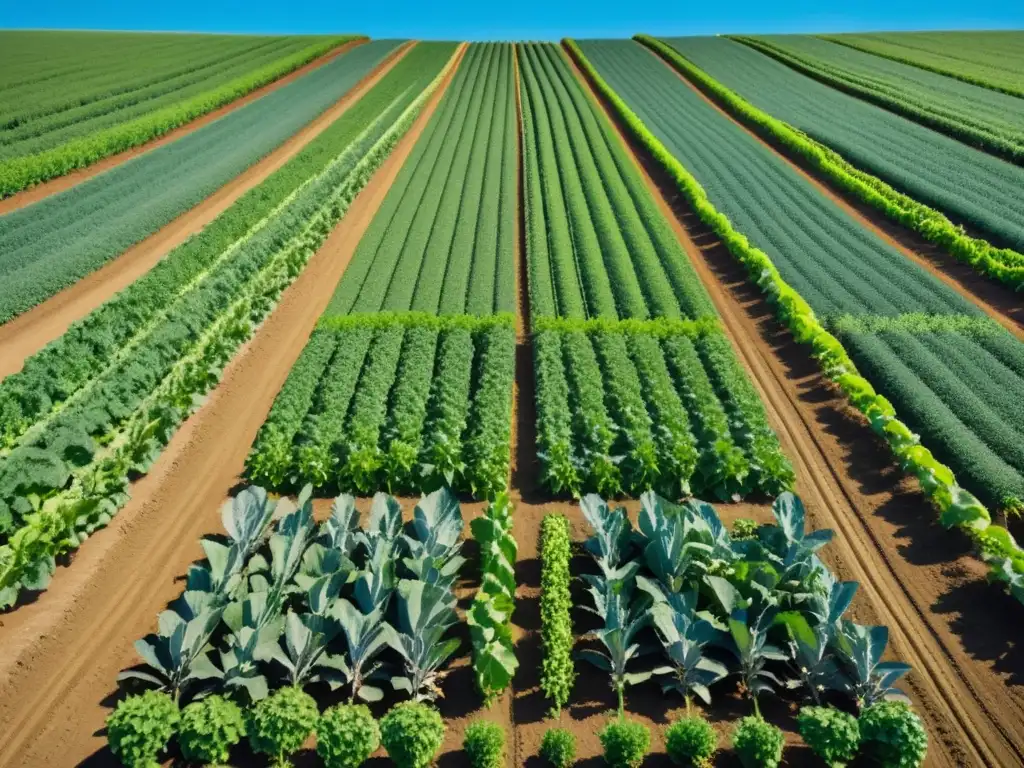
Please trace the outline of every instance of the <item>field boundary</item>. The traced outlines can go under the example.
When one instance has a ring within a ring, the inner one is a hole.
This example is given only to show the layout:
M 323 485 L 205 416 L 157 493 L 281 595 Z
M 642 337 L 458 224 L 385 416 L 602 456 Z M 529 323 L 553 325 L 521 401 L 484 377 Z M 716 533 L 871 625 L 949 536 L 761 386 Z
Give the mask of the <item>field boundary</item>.
M 63 334 L 74 322 L 83 318 L 150 270 L 174 249 L 201 231 L 245 194 L 265 180 L 299 153 L 354 105 L 394 68 L 416 43 L 410 41 L 399 46 L 332 106 L 289 138 L 276 149 L 219 188 L 197 205 L 183 213 L 153 234 L 132 246 L 101 267 L 27 311 L 0 325 L 0 379 L 20 371 L 26 359 Z

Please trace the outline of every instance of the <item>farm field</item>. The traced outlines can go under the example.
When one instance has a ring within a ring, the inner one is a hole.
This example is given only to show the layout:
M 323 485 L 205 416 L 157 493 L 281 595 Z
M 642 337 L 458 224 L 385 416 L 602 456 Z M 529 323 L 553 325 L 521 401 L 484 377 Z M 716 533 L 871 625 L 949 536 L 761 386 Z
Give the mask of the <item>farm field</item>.
M 182 56 L 200 69 L 301 40 L 328 53 L 127 158 L 100 160 L 87 178 L 63 177 L 0 204 L 0 228 L 34 211 L 51 211 L 9 242 L 28 250 L 8 264 L 32 267 L 54 287 L 0 321 L 0 724 L 0 766 L 97 766 L 665 766 L 704 756 L 703 766 L 1024 766 L 1024 662 L 1016 643 L 1024 600 L 1023 460 L 1024 322 L 1014 303 L 1014 251 L 996 248 L 827 149 L 828 141 L 764 114 L 679 52 L 699 38 L 535 42 L 379 41 L 358 37 L 149 36 L 154 55 L 115 78 L 104 34 L 66 33 L 90 63 L 68 87 L 172 94 Z M 810 84 L 926 131 L 727 38 L 716 39 Z M 853 181 L 880 199 L 860 206 L 836 195 L 827 167 Z M 0 33 L 29 59 L 33 33 Z
M 820 37 L 871 53 L 999 91 L 1020 96 L 1024 94 L 1024 39 L 1019 32 L 932 32 L 820 35 Z
M 112 33 L 36 32 L 25 34 L 0 33 L 0 115 L 0 198 L 110 155 L 134 147 L 221 106 L 304 65 L 354 38 L 350 37 L 251 37 Z
M 1020 266 L 1024 241 L 1024 223 L 1016 192 L 1024 178 L 1024 169 L 814 80 L 736 41 L 723 38 L 676 38 L 669 44 L 702 71 L 751 104 L 837 152 L 856 169 L 871 174 L 917 202 L 930 206 L 998 245 L 1016 250 L 992 255 L 1007 266 Z M 919 211 L 906 219 L 921 218 Z M 901 206 L 902 201 L 890 201 L 890 205 Z
M 1024 104 L 1019 98 L 962 82 L 946 76 L 809 36 L 779 35 L 775 36 L 738 36 L 733 38 L 839 90 L 852 94 L 979 148 L 1018 163 L 1024 156 Z

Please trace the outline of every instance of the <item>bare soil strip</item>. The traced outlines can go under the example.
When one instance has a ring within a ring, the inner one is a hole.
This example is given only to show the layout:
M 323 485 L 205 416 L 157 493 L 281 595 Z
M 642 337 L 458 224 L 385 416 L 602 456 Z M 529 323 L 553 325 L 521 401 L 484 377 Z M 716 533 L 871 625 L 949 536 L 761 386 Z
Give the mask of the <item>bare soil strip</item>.
M 887 451 L 821 377 L 815 362 L 774 319 L 772 311 L 725 248 L 685 206 L 652 161 L 626 138 L 618 122 L 612 119 L 715 302 L 727 334 L 759 392 L 785 450 L 797 469 L 798 490 L 819 525 L 836 529 L 837 539 L 826 551 L 838 574 L 862 583 L 856 606 L 890 628 L 892 654 L 915 667 L 908 685 L 931 734 L 930 765 L 1024 765 L 1024 660 L 1014 646 L 1021 606 L 983 581 L 984 569 L 971 555 L 963 537 L 938 527 L 934 511 L 891 462 Z
M 0 621 L 0 692 L 0 731 L 6 735 L 0 746 L 0 765 L 24 768 L 78 764 L 105 747 L 103 725 L 119 671 L 137 663 L 131 644 L 155 628 L 156 612 L 179 594 L 189 564 L 203 557 L 198 538 L 219 529 L 219 505 L 239 481 L 247 452 L 278 391 L 325 308 L 358 243 L 441 98 L 465 50 L 464 44 L 456 53 L 457 62 L 415 122 L 293 285 L 285 292 L 272 314 L 224 371 L 224 377 L 202 408 L 183 425 L 147 476 L 132 487 L 133 498 L 105 530 L 98 533 L 75 554 L 73 568 L 59 569 L 49 590 Z M 96 762 L 111 765 L 109 752 L 100 753 Z
M 287 140 L 275 150 L 223 186 L 203 201 L 102 267 L 30 310 L 0 326 L 0 379 L 19 371 L 27 358 L 64 333 L 72 323 L 96 309 L 150 270 L 172 250 L 200 231 L 242 196 L 288 162 L 343 114 L 388 73 L 415 43 L 411 42 L 396 50 L 330 108 Z
M 644 48 L 669 69 L 696 94 L 726 119 L 733 123 L 774 154 L 862 226 L 972 302 L 1015 335 L 1024 340 L 1024 306 L 1018 294 L 1002 284 L 977 272 L 969 265 L 958 261 L 940 248 L 908 229 L 884 216 L 880 212 L 824 179 L 800 157 L 792 154 L 739 121 L 652 50 Z
M 128 160 L 183 137 L 243 106 L 290 83 L 315 69 L 320 67 L 368 40 L 354 40 L 340 46 L 294 71 L 223 106 L 146 143 L 107 157 L 84 168 L 74 170 L 64 175 L 36 185 L 0 201 L 0 216 L 27 206 L 52 195 L 63 191 L 119 165 Z

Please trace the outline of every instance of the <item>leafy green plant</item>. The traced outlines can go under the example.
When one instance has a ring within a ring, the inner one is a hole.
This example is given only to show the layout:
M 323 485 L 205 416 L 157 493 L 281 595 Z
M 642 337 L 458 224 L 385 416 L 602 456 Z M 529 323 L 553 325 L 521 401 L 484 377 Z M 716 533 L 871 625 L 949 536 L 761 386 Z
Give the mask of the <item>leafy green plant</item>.
M 752 540 L 756 539 L 759 525 L 755 520 L 746 518 L 740 518 L 734 522 L 731 534 L 734 541 Z
M 561 728 L 548 728 L 543 735 L 540 750 L 540 756 L 555 768 L 568 768 L 575 762 L 576 752 L 576 738 L 571 731 Z
M 381 744 L 381 731 L 367 706 L 360 704 L 350 704 L 331 707 L 322 714 L 316 726 L 317 754 L 328 768 L 359 768 Z
M 853 693 L 862 709 L 887 699 L 907 701 L 906 695 L 892 684 L 910 671 L 910 666 L 901 662 L 886 662 L 881 660 L 888 642 L 888 629 L 883 626 L 865 626 L 844 620 L 834 643 L 849 677 Z
M 717 735 L 709 722 L 701 716 L 687 716 L 674 721 L 665 731 L 666 752 L 675 764 L 697 768 L 710 768 L 712 758 L 718 747 Z
M 216 695 L 211 695 L 189 705 L 182 710 L 180 725 L 178 731 L 178 741 L 182 755 L 189 762 L 203 764 L 222 764 L 228 761 L 231 748 L 238 744 L 245 733 L 245 723 L 242 711 L 232 700 Z
M 784 745 L 784 736 L 781 730 L 757 716 L 749 716 L 741 719 L 733 731 L 732 744 L 744 768 L 776 768 L 781 763 Z
M 924 764 L 927 751 L 927 734 L 920 719 L 907 704 L 897 701 L 884 701 L 868 707 L 861 715 L 858 721 L 862 750 L 864 754 L 886 768 L 917 768 Z
M 290 765 L 290 756 L 299 749 L 317 725 L 319 714 L 315 700 L 299 688 L 287 686 L 258 702 L 248 713 L 247 732 L 250 745 L 254 752 L 265 754 L 272 758 L 278 768 Z
M 612 768 L 638 768 L 642 764 L 650 745 L 650 731 L 644 724 L 620 716 L 612 719 L 603 727 L 599 734 L 605 762 Z
M 541 638 L 544 653 L 541 666 L 540 685 L 545 695 L 553 703 L 553 711 L 557 714 L 569 699 L 576 675 L 572 658 L 574 641 L 571 618 L 570 569 L 571 547 L 568 521 L 563 515 L 549 514 L 543 518 L 541 526 L 541 594 L 540 598 Z
M 512 507 L 506 495 L 502 493 L 485 509 L 484 514 L 471 522 L 472 533 L 480 548 L 481 586 L 467 614 L 467 622 L 473 647 L 473 664 L 477 685 L 488 705 L 509 686 L 518 664 L 515 654 L 511 628 L 511 617 L 514 607 L 517 544 L 512 536 Z
M 122 701 L 106 720 L 108 741 L 112 752 L 126 768 L 156 768 L 159 764 L 157 758 L 173 736 L 181 716 L 174 702 L 167 694 L 155 691 L 148 691 L 140 695 L 130 696 Z
M 441 746 L 445 731 L 445 725 L 439 713 L 431 706 L 418 702 L 403 702 L 392 708 L 380 721 L 381 739 L 384 747 L 392 761 L 400 768 L 425 768 L 432 764 Z
M 499 724 L 487 721 L 479 720 L 472 723 L 467 727 L 464 738 L 463 746 L 472 768 L 503 768 L 505 764 L 505 732 Z
M 403 691 L 418 701 L 431 701 L 443 694 L 439 686 L 447 672 L 441 668 L 461 644 L 457 638 L 442 639 L 446 632 L 458 619 L 455 609 L 455 597 L 448 589 L 422 581 L 402 580 L 398 586 L 398 632 L 393 646 L 403 657 L 405 664 L 405 675 L 392 677 L 392 686 L 398 691 Z
M 831 707 L 803 707 L 798 716 L 798 726 L 801 737 L 816 755 L 832 768 L 842 768 L 855 759 L 860 745 L 860 734 L 857 719 L 851 715 Z

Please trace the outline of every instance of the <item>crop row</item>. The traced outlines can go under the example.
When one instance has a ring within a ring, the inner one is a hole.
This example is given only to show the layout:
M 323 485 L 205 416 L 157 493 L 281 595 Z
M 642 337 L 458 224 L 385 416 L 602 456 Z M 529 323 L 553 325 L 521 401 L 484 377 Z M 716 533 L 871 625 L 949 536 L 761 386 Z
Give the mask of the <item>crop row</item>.
M 1024 266 L 1024 214 L 1014 200 L 1024 181 L 1024 169 L 816 81 L 740 43 L 723 38 L 676 38 L 668 44 L 643 35 L 637 37 L 747 124 L 811 164 L 856 197 L 949 251 L 956 258 L 982 267 L 982 271 L 1004 279 L 995 264 L 1012 270 L 1010 285 L 1020 285 L 1020 267 Z M 945 217 L 992 237 L 993 243 L 967 235 Z
M 394 77 L 401 84 L 399 99 L 384 85 L 372 108 L 343 120 L 250 194 L 257 201 L 264 192 L 277 203 L 264 212 L 265 219 L 246 222 L 236 243 L 214 239 L 205 244 L 229 246 L 224 252 L 202 251 L 213 266 L 207 274 L 187 245 L 180 248 L 174 268 L 195 269 L 169 305 L 152 314 L 124 344 L 110 346 L 104 328 L 128 317 L 142 305 L 130 301 L 111 305 L 75 329 L 76 346 L 64 347 L 64 353 L 44 356 L 50 370 L 78 383 L 59 401 L 48 400 L 21 434 L 14 435 L 0 462 L 0 518 L 6 543 L 0 549 L 0 587 L 4 604 L 12 604 L 20 587 L 43 588 L 54 568 L 54 556 L 75 546 L 94 529 L 104 524 L 126 500 L 129 477 L 145 472 L 176 429 L 220 378 L 220 371 L 274 305 L 280 292 L 295 279 L 362 187 L 410 125 L 433 87 L 425 80 L 444 65 L 452 46 L 441 46 Z M 26 367 L 26 371 L 3 382 L 12 409 L 38 405 L 24 385 L 47 369 Z M 253 214 L 244 198 L 222 216 L 222 223 Z M 90 340 L 98 341 L 99 360 L 88 357 Z M 93 376 L 81 373 L 91 365 Z M 82 350 L 82 357 L 67 354 Z
M 449 87 L 362 239 L 315 333 L 290 374 L 254 444 L 248 463 L 249 478 L 275 488 L 295 488 L 304 484 L 366 493 L 378 489 L 420 491 L 448 485 L 489 500 L 508 486 L 512 398 L 515 358 L 515 335 L 513 325 L 516 174 L 515 117 L 511 49 L 509 45 L 483 44 L 470 46 Z
M 808 36 L 783 35 L 779 36 L 738 36 L 734 38 L 804 74 L 839 90 L 876 104 L 921 124 L 1014 162 L 1024 161 L 1024 106 L 1019 98 L 961 82 L 951 78 Z
M 84 103 L 77 100 L 64 109 L 37 116 L 22 115 L 10 118 L 12 126 L 0 132 L 0 196 L 6 196 L 29 186 L 91 164 L 104 157 L 141 144 L 235 100 L 295 70 L 352 38 L 338 38 L 310 44 L 286 39 L 270 47 L 262 46 L 241 56 L 233 56 L 214 67 L 195 70 L 136 89 Z
M 1024 88 L 1021 84 L 1019 74 L 1024 64 L 1024 54 L 1019 31 L 947 31 L 940 32 L 887 33 L 824 35 L 818 37 L 869 53 L 1011 95 L 1024 96 Z
M 652 487 L 673 498 L 700 491 L 719 498 L 735 498 L 756 490 L 771 496 L 791 486 L 794 474 L 767 422 L 762 405 L 719 329 L 713 306 L 682 248 L 612 128 L 579 85 L 558 49 L 549 45 L 519 46 L 523 119 L 528 263 L 537 386 L 538 445 L 545 485 L 556 492 L 639 493 Z
M 896 190 L 880 179 L 856 168 L 836 152 L 754 106 L 691 63 L 676 50 L 653 38 L 638 36 L 639 41 L 655 50 L 689 79 L 724 106 L 729 112 L 744 123 L 810 164 L 839 187 L 894 221 L 913 230 L 957 259 L 971 265 L 977 270 L 1016 289 L 1024 282 L 1024 256 L 1010 248 L 997 248 L 987 241 L 971 236 L 941 213 Z
M 40 202 L 0 217 L 0 323 L 27 310 L 105 264 L 191 208 L 275 148 L 337 101 L 398 45 L 392 40 L 364 44 L 289 84 L 189 134 Z
M 824 198 L 806 193 L 803 198 L 817 214 L 797 226 L 786 249 L 777 249 L 778 238 L 764 237 L 756 219 L 757 205 L 749 206 L 753 179 L 776 184 L 774 200 L 783 199 L 786 167 L 770 162 L 728 175 L 729 163 L 715 165 L 714 176 L 708 174 L 697 148 L 721 145 L 730 157 L 742 157 L 749 137 L 737 133 L 698 98 L 666 117 L 657 107 L 673 89 L 684 88 L 676 98 L 687 100 L 689 91 L 672 75 L 659 81 L 665 69 L 631 43 L 586 43 L 582 49 L 570 40 L 568 45 L 632 133 L 662 165 L 702 221 L 721 238 L 765 294 L 798 342 L 810 345 L 826 376 L 836 384 L 890 447 L 903 468 L 918 479 L 923 491 L 937 506 L 943 526 L 960 528 L 976 541 L 994 579 L 1003 582 L 1018 599 L 1024 600 L 1024 554 L 1004 527 L 992 525 L 989 512 L 974 495 L 957 484 L 952 470 L 931 453 L 935 450 L 973 464 L 975 456 L 964 452 L 970 427 L 958 419 L 946 419 L 959 442 L 931 442 L 928 448 L 899 417 L 888 397 L 930 398 L 934 407 L 946 393 L 924 390 L 924 366 L 900 382 L 885 381 L 891 387 L 884 398 L 859 372 L 849 353 L 817 317 L 825 317 L 838 334 L 867 326 L 877 334 L 888 325 L 921 333 L 921 322 L 957 328 L 974 355 L 1005 353 L 996 367 L 1002 376 L 1013 370 L 1020 348 L 1019 342 L 989 322 L 973 306 L 897 254 L 888 257 L 882 244 L 843 259 L 818 250 L 802 250 L 798 233 L 812 235 L 836 215 Z M 931 310 L 928 317 L 891 310 L 889 315 L 862 311 L 853 321 L 837 310 L 842 302 L 829 302 L 817 288 L 830 288 L 830 294 L 867 309 L 882 301 L 917 303 Z M 922 358 L 948 382 L 965 374 L 963 353 Z M 847 237 L 868 237 L 865 231 L 854 227 L 829 230 L 836 250 L 846 245 L 850 254 L 859 246 Z M 908 279 L 903 296 L 887 297 L 893 281 Z M 704 119 L 679 130 L 679 117 L 685 115 Z M 734 226 L 732 216 L 756 239 L 756 246 Z M 629 106 L 604 78 L 605 73 L 630 100 Z M 799 292 L 790 283 L 818 276 Z M 700 129 L 720 121 L 710 140 Z M 860 272 L 846 276 L 842 271 L 858 260 Z M 940 409 L 917 414 L 926 424 Z M 722 180 L 735 184 L 731 190 L 717 187 Z M 1003 500 L 1011 509 L 1019 502 L 1009 497 Z M 996 400 L 984 404 L 989 408 L 1002 408 Z M 799 209 L 793 207 L 790 215 L 799 219 Z M 729 211 L 728 218 L 717 206 Z
M 479 497 L 490 497 L 507 486 L 515 337 L 510 315 L 484 317 L 378 313 L 324 319 L 299 357 L 256 439 L 247 464 L 250 479 L 281 490 L 311 483 L 315 488 L 343 488 L 365 493 L 380 488 L 406 491 L 443 485 L 464 488 Z
M 710 706 L 712 696 L 737 690 L 752 706 L 752 717 L 744 718 L 733 738 L 744 765 L 774 767 L 782 762 L 783 733 L 763 719 L 758 700 L 770 696 L 795 698 L 810 707 L 841 702 L 866 714 L 886 702 L 908 699 L 894 684 L 911 669 L 905 663 L 881 660 L 889 636 L 886 626 L 863 626 L 844 617 L 859 586 L 857 582 L 840 582 L 822 563 L 817 553 L 832 540 L 832 530 L 807 531 L 804 507 L 790 492 L 780 495 L 772 507 L 775 522 L 730 534 L 711 505 L 694 499 L 676 506 L 652 493 L 643 494 L 638 529 L 634 529 L 625 508 L 612 509 L 597 495 L 586 496 L 580 506 L 592 532 L 582 547 L 596 562 L 582 577 L 585 587 L 582 647 L 576 655 L 607 676 L 618 699 L 618 728 L 643 738 L 623 739 L 617 746 L 635 757 L 617 762 L 608 756 L 615 741 L 610 724 L 600 736 L 611 765 L 640 765 L 649 737 L 644 727 L 625 720 L 627 689 L 657 679 L 664 695 L 683 699 L 691 729 L 712 730 L 692 709 L 694 699 Z M 908 709 L 899 709 L 914 726 L 903 731 L 900 764 L 922 765 L 927 738 L 919 719 Z M 696 753 L 686 751 L 702 745 L 692 732 L 689 738 L 668 736 L 668 748 L 673 757 L 710 758 L 716 739 Z M 850 761 L 861 745 L 835 732 L 826 741 Z M 832 708 L 832 719 L 854 719 Z M 812 747 L 822 743 L 809 737 Z
M 145 666 L 125 671 L 117 679 L 167 692 L 177 701 L 189 701 L 211 693 L 226 694 L 246 705 L 263 700 L 277 687 L 325 684 L 333 691 L 343 687 L 350 701 L 380 702 L 386 692 L 377 684 L 386 663 L 392 690 L 405 698 L 432 701 L 441 695 L 446 663 L 460 645 L 459 639 L 445 636 L 458 621 L 453 586 L 466 559 L 461 555 L 463 520 L 458 500 L 445 488 L 421 499 L 404 525 L 399 501 L 380 493 L 374 498 L 366 526 L 361 528 L 353 496 L 335 498 L 330 517 L 318 525 L 314 521 L 310 487 L 305 488 L 294 503 L 287 498 L 274 503 L 260 487 L 249 487 L 223 506 L 222 517 L 227 536 L 201 542 L 209 561 L 190 567 L 184 593 L 160 615 L 159 629 L 136 644 Z

